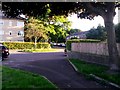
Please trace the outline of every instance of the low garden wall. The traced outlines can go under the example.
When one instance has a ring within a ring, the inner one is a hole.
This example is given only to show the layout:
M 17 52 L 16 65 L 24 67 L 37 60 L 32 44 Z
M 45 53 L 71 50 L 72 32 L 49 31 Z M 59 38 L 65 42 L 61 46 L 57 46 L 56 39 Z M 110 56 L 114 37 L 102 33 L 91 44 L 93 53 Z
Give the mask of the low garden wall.
M 72 43 L 71 46 L 71 51 L 79 52 L 83 53 L 87 53 L 101 55 L 107 55 L 108 57 L 108 48 L 107 43 Z M 118 52 L 119 50 L 119 56 L 120 54 L 120 44 L 117 44 Z
M 83 60 L 87 62 L 100 64 L 103 65 L 109 66 L 110 64 L 109 58 L 108 55 L 108 48 L 107 43 L 97 42 L 74 42 L 72 43 L 71 41 L 71 46 L 69 45 L 70 47 L 68 49 L 68 58 L 71 58 Z M 117 44 L 118 52 L 119 50 L 119 56 L 120 54 L 120 44 Z
M 68 51 L 68 58 L 71 59 L 77 59 L 85 61 L 90 63 L 94 63 L 102 65 L 109 66 L 110 65 L 109 58 L 108 56 L 100 55 L 87 53 L 83 53 L 71 51 Z

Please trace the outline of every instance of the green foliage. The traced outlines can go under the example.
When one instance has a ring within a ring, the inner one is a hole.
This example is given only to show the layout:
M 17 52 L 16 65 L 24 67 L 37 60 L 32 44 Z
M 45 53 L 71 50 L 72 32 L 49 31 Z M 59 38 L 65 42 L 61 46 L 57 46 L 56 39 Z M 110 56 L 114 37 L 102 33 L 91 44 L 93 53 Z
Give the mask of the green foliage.
M 74 33 L 81 32 L 81 30 L 79 29 L 71 29 L 69 32 L 70 35 Z
M 43 48 L 42 49 L 50 48 L 50 44 L 46 43 L 37 43 L 37 48 L 39 49 Z
M 107 70 L 108 70 L 108 68 L 103 66 L 98 65 L 89 63 L 87 63 L 84 61 L 79 60 L 75 59 L 71 59 L 69 60 L 73 62 L 72 63 L 76 64 L 75 65 L 81 73 L 85 74 L 89 74 L 93 73 L 91 74 L 101 73 Z
M 25 26 L 25 41 L 31 41 L 29 40 L 36 41 L 34 40 L 39 41 L 49 41 L 49 40 L 53 42 L 65 42 L 66 36 L 67 35 L 69 30 L 70 30 L 70 26 L 71 24 L 66 17 L 62 16 L 54 16 L 51 18 L 47 17 L 49 16 L 46 16 L 42 17 L 37 17 L 37 19 L 32 17 L 30 18 L 29 19 L 26 23 Z M 46 14 L 48 14 L 47 12 Z
M 51 48 L 43 49 L 44 48 L 40 49 L 26 49 L 22 51 L 27 52 L 59 52 L 59 49 L 55 49 Z
M 69 60 L 73 63 L 80 73 L 85 74 L 83 75 L 95 74 L 95 75 L 107 80 L 117 84 L 120 85 L 120 76 L 119 78 L 120 74 L 111 74 L 106 72 L 108 69 L 109 71 L 109 68 L 105 66 L 93 64 L 91 63 L 87 63 L 87 62 L 75 59 L 71 59 Z
M 103 27 L 99 25 L 97 28 L 93 28 L 88 32 L 86 36 L 87 36 L 87 39 L 97 39 L 103 41 L 107 39 L 107 33 L 104 27 Z M 115 27 L 116 39 L 117 43 L 120 43 L 120 23 L 116 24 Z
M 20 89 L 23 90 L 23 88 L 27 88 L 25 89 L 29 88 L 31 89 L 40 88 L 44 88 L 48 89 L 50 88 L 54 90 L 54 89 L 57 90 L 57 87 L 53 84 L 51 83 L 42 76 L 37 74 L 33 74 L 33 73 L 20 70 L 6 67 L 2 67 L 2 76 L 3 74 L 2 81 L 2 89 L 5 90 L 3 89 L 18 88 L 16 89 L 20 88 L 18 89 L 22 88 Z
M 69 40 L 66 42 L 66 46 L 67 50 L 71 50 L 71 43 L 83 43 L 81 42 L 86 43 L 96 43 L 100 42 L 100 40 L 90 39 L 71 39 L 73 40 Z
M 34 48 L 34 43 L 32 42 L 4 42 L 3 45 L 4 45 L 10 49 L 29 49 Z M 50 48 L 50 44 L 46 43 L 37 43 L 37 47 L 38 49 L 45 48 Z
M 70 27 L 71 23 L 68 21 L 66 16 L 64 15 L 58 15 L 52 14 L 53 9 L 51 5 L 53 3 L 37 3 L 39 2 L 35 3 L 36 2 L 32 3 L 22 3 L 18 2 L 20 3 L 13 3 L 15 4 L 11 3 L 4 3 L 3 5 L 3 9 L 6 11 L 3 11 L 7 14 L 6 15 L 13 17 L 17 16 L 18 14 L 23 13 L 29 16 L 30 17 L 28 21 L 25 24 L 25 41 L 32 41 L 37 42 L 42 40 L 43 41 L 49 41 L 49 39 L 53 42 L 65 42 L 66 37 L 68 34 L 69 29 L 70 31 Z M 14 8 L 12 7 L 16 7 L 16 9 Z M 22 5 L 23 7 L 20 6 Z M 23 8 L 24 7 L 26 8 Z
M 90 30 L 89 31 L 86 35 L 87 37 L 87 39 L 97 39 L 102 41 L 106 40 L 107 36 L 107 33 L 104 27 L 100 25 L 96 28 L 93 28 Z
M 105 13 L 106 12 L 108 4 L 109 3 L 103 2 L 91 2 L 93 3 L 87 2 L 77 2 L 79 3 L 73 2 L 60 2 L 62 3 L 56 2 L 43 2 L 45 3 L 37 2 L 25 2 L 27 3 L 19 2 L 10 2 L 12 3 L 8 2 L 3 2 L 2 4 L 2 8 L 7 16 L 9 16 L 13 17 L 17 16 L 22 13 L 26 14 L 30 16 L 40 16 L 47 13 L 45 12 L 48 11 L 46 12 L 51 14 L 49 15 L 68 15 L 68 13 L 74 13 L 78 14 L 78 17 L 83 18 L 89 19 L 93 19 L 94 16 L 101 15 Z M 116 7 L 119 7 L 119 3 L 117 1 L 115 4 Z M 50 10 L 47 8 L 50 7 Z M 104 12 L 104 13 L 100 13 L 100 12 Z M 94 8 L 95 10 L 92 9 Z M 110 4 L 112 4 L 111 2 Z
M 57 16 L 53 16 L 51 20 L 52 25 L 51 23 L 50 26 L 47 27 L 50 27 L 51 30 L 47 29 L 49 30 L 49 37 L 50 37 L 52 42 L 57 42 L 55 43 L 60 42 L 58 43 L 63 42 L 65 42 L 66 36 L 67 36 L 70 29 L 71 23 L 72 22 L 69 22 L 67 18 L 63 16 L 59 16 L 61 15 Z
M 36 19 L 32 17 L 30 18 L 29 18 L 25 25 L 25 39 L 28 38 L 32 40 L 32 38 L 34 38 L 34 42 L 38 40 L 39 39 L 43 39 L 47 40 L 48 38 L 47 34 L 46 36 L 47 33 L 45 29 L 43 21 L 39 20 L 40 19 Z

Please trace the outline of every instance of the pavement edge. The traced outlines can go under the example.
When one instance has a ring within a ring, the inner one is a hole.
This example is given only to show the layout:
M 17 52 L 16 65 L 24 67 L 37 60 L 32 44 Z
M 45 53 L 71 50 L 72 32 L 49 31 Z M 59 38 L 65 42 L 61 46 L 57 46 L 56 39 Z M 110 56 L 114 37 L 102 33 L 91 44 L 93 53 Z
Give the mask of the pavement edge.
M 114 83 L 108 81 L 93 74 L 89 74 L 89 76 L 93 78 L 99 82 L 99 83 L 102 82 L 103 82 L 108 85 L 114 87 L 118 89 L 120 89 L 120 86 Z M 80 73 L 74 64 L 67 58 L 68 61 L 76 72 L 79 73 Z
M 55 88 L 59 90 L 59 88 L 54 84 L 46 77 L 42 75 L 41 76 L 54 86 L 55 86 Z

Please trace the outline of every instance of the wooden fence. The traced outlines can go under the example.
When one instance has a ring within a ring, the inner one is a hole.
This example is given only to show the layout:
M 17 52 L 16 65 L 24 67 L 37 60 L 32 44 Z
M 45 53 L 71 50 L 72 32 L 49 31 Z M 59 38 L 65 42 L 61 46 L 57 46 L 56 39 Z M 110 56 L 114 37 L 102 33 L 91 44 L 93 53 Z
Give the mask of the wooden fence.
M 108 55 L 108 48 L 107 43 L 72 43 L 71 50 L 76 52 L 87 53 L 95 54 L 100 55 Z M 117 46 L 119 54 L 120 56 L 120 44 L 117 44 Z

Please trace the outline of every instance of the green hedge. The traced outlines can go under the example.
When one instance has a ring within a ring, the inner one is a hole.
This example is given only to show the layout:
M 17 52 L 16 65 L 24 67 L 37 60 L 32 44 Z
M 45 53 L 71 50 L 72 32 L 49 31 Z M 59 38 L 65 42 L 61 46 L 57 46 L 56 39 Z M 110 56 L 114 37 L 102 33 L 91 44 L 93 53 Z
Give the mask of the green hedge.
M 66 46 L 67 50 L 71 50 L 71 43 L 81 43 L 79 42 L 83 43 L 81 42 L 88 43 L 97 43 L 102 41 L 99 40 L 87 39 L 71 39 L 73 40 L 69 40 L 66 42 Z
M 34 48 L 34 43 L 30 42 L 4 42 L 3 45 L 4 45 L 10 49 L 30 49 Z M 37 49 L 46 48 L 50 48 L 50 44 L 46 43 L 37 43 Z

